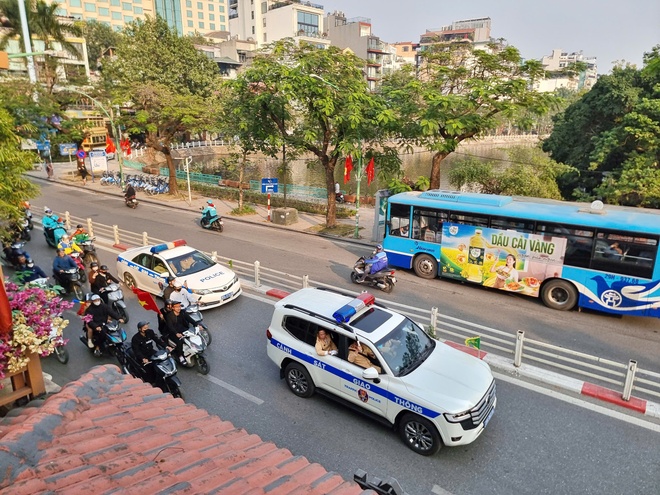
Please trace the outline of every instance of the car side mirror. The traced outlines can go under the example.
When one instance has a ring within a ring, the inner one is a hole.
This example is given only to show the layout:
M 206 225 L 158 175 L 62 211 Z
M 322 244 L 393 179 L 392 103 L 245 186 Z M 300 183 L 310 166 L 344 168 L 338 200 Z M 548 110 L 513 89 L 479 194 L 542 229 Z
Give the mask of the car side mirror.
M 373 367 L 369 367 L 362 372 L 362 378 L 366 380 L 377 380 L 379 376 L 378 371 Z

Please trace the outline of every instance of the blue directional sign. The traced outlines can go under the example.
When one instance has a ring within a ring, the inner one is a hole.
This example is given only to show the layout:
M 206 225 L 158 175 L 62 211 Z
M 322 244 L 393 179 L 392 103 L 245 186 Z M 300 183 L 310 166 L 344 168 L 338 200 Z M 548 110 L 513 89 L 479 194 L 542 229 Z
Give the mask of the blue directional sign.
M 40 140 L 36 141 L 37 150 L 39 151 L 43 151 L 50 150 L 50 141 L 48 140 Z
M 65 156 L 69 155 L 67 156 L 75 155 L 77 151 L 77 147 L 75 143 L 62 143 L 64 144 L 59 144 L 59 151 L 60 155 Z
M 261 178 L 261 193 L 278 193 L 278 178 Z

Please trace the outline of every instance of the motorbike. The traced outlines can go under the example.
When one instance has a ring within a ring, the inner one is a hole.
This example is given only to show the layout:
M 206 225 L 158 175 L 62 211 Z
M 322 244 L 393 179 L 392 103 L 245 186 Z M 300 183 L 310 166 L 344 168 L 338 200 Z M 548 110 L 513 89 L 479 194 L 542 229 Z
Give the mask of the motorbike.
M 77 264 L 78 270 L 79 279 L 81 283 L 85 283 L 87 280 L 86 268 L 82 260 L 79 252 L 74 251 L 69 254 Z
M 197 366 L 197 370 L 200 374 L 205 375 L 209 373 L 210 367 L 203 355 L 204 350 L 207 348 L 207 343 L 200 333 L 198 325 L 191 328 L 183 332 L 182 347 L 182 355 L 186 363 L 182 363 L 185 367 L 190 368 Z M 170 341 L 169 343 L 173 348 L 176 344 Z
M 69 293 L 73 293 L 77 299 L 82 301 L 84 296 L 79 274 L 79 269 L 75 268 L 67 269 L 62 273 L 57 274 L 55 277 L 56 282 L 63 287 L 67 294 Z
M 350 278 L 353 283 L 367 285 L 378 288 L 386 293 L 391 293 L 396 282 L 395 271 L 389 268 L 386 268 L 375 273 L 370 273 L 362 280 L 360 279 L 365 269 L 365 257 L 360 257 L 356 262 L 350 275 Z
M 22 249 L 25 245 L 25 242 L 21 241 L 17 241 L 7 245 L 3 249 L 3 259 L 14 268 L 16 269 L 18 265 L 18 256 L 22 254 L 26 257 L 26 261 L 30 261 L 30 256 L 27 252 Z
M 159 388 L 165 393 L 170 393 L 173 397 L 184 399 L 181 390 L 182 383 L 178 377 L 176 363 L 169 352 L 165 350 L 158 350 L 151 356 L 150 360 L 154 369 L 155 380 L 152 386 Z M 123 373 L 131 375 L 146 382 L 146 374 L 142 364 L 137 362 L 130 343 L 127 342 L 118 348 L 117 357 Z
M 343 193 L 339 192 L 341 193 L 336 193 L 335 198 L 336 202 L 342 204 L 340 203 L 345 203 L 345 198 L 343 194 Z
M 27 229 L 32 231 L 34 227 L 32 213 L 30 209 L 30 204 L 27 200 L 23 203 L 23 207 L 25 218 L 27 222 Z
M 108 303 L 126 324 L 129 320 L 129 316 L 127 312 L 127 307 L 124 300 L 123 292 L 120 287 L 117 283 L 110 283 L 104 288 L 104 292 L 107 293 Z
M 224 224 L 222 217 L 216 214 L 215 216 L 202 215 L 200 220 L 200 224 L 202 228 L 222 232 Z
M 52 342 L 54 346 L 54 354 L 58 361 L 63 364 L 67 364 L 69 360 L 69 355 L 68 351 L 65 346 L 66 342 L 62 336 L 57 334 L 57 329 L 51 326 L 51 331 L 49 335 L 49 342 Z
M 67 233 L 65 229 L 63 224 L 59 224 L 56 228 L 50 228 L 44 227 L 44 236 L 48 245 L 52 247 L 56 248 L 58 243 L 62 236 Z
M 138 200 L 134 197 L 128 198 L 129 197 L 125 197 L 125 205 L 128 207 L 133 209 L 137 208 L 138 204 L 139 204 Z
M 25 217 L 14 223 L 12 229 L 16 237 L 20 238 L 23 241 L 27 242 L 31 240 L 31 236 L 29 224 L 29 220 Z
M 87 238 L 77 243 L 79 247 L 83 250 L 82 258 L 85 265 L 89 266 L 93 262 L 99 262 L 95 247 L 93 243 L 96 237 L 92 238 L 87 236 Z
M 203 322 L 203 317 L 198 304 L 194 303 L 189 305 L 185 310 L 188 316 L 195 322 L 195 326 L 199 328 L 199 332 L 201 336 L 204 341 L 206 346 L 210 345 L 212 341 L 212 337 L 209 331 L 207 326 Z
M 119 322 L 116 320 L 111 320 L 104 325 L 105 333 L 105 337 L 100 346 L 101 355 L 106 354 L 117 357 L 123 344 L 127 340 L 127 335 L 125 329 L 119 326 Z M 88 348 L 88 340 L 86 327 L 84 325 L 80 337 L 81 342 Z

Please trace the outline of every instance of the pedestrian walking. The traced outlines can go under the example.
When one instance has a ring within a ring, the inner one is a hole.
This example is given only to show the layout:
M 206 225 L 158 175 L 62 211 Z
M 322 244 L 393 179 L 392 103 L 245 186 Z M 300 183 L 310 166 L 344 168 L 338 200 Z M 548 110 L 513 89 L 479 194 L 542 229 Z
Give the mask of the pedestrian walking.
M 82 179 L 83 185 L 86 185 L 87 177 L 89 174 L 88 170 L 86 168 L 84 160 L 79 158 L 77 162 L 77 168 L 80 175 Z

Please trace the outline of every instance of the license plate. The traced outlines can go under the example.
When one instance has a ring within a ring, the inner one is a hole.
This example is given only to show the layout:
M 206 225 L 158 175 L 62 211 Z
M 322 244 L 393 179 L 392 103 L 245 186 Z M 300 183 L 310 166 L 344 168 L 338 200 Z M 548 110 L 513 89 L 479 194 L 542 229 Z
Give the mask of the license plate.
M 395 277 L 392 277 L 391 279 L 393 283 L 396 283 L 397 282 Z
M 223 300 L 223 301 L 228 299 L 232 297 L 233 296 L 233 292 L 231 292 L 222 296 L 221 300 Z
M 495 409 L 494 407 L 489 414 L 484 422 L 484 429 L 487 426 L 494 413 Z

